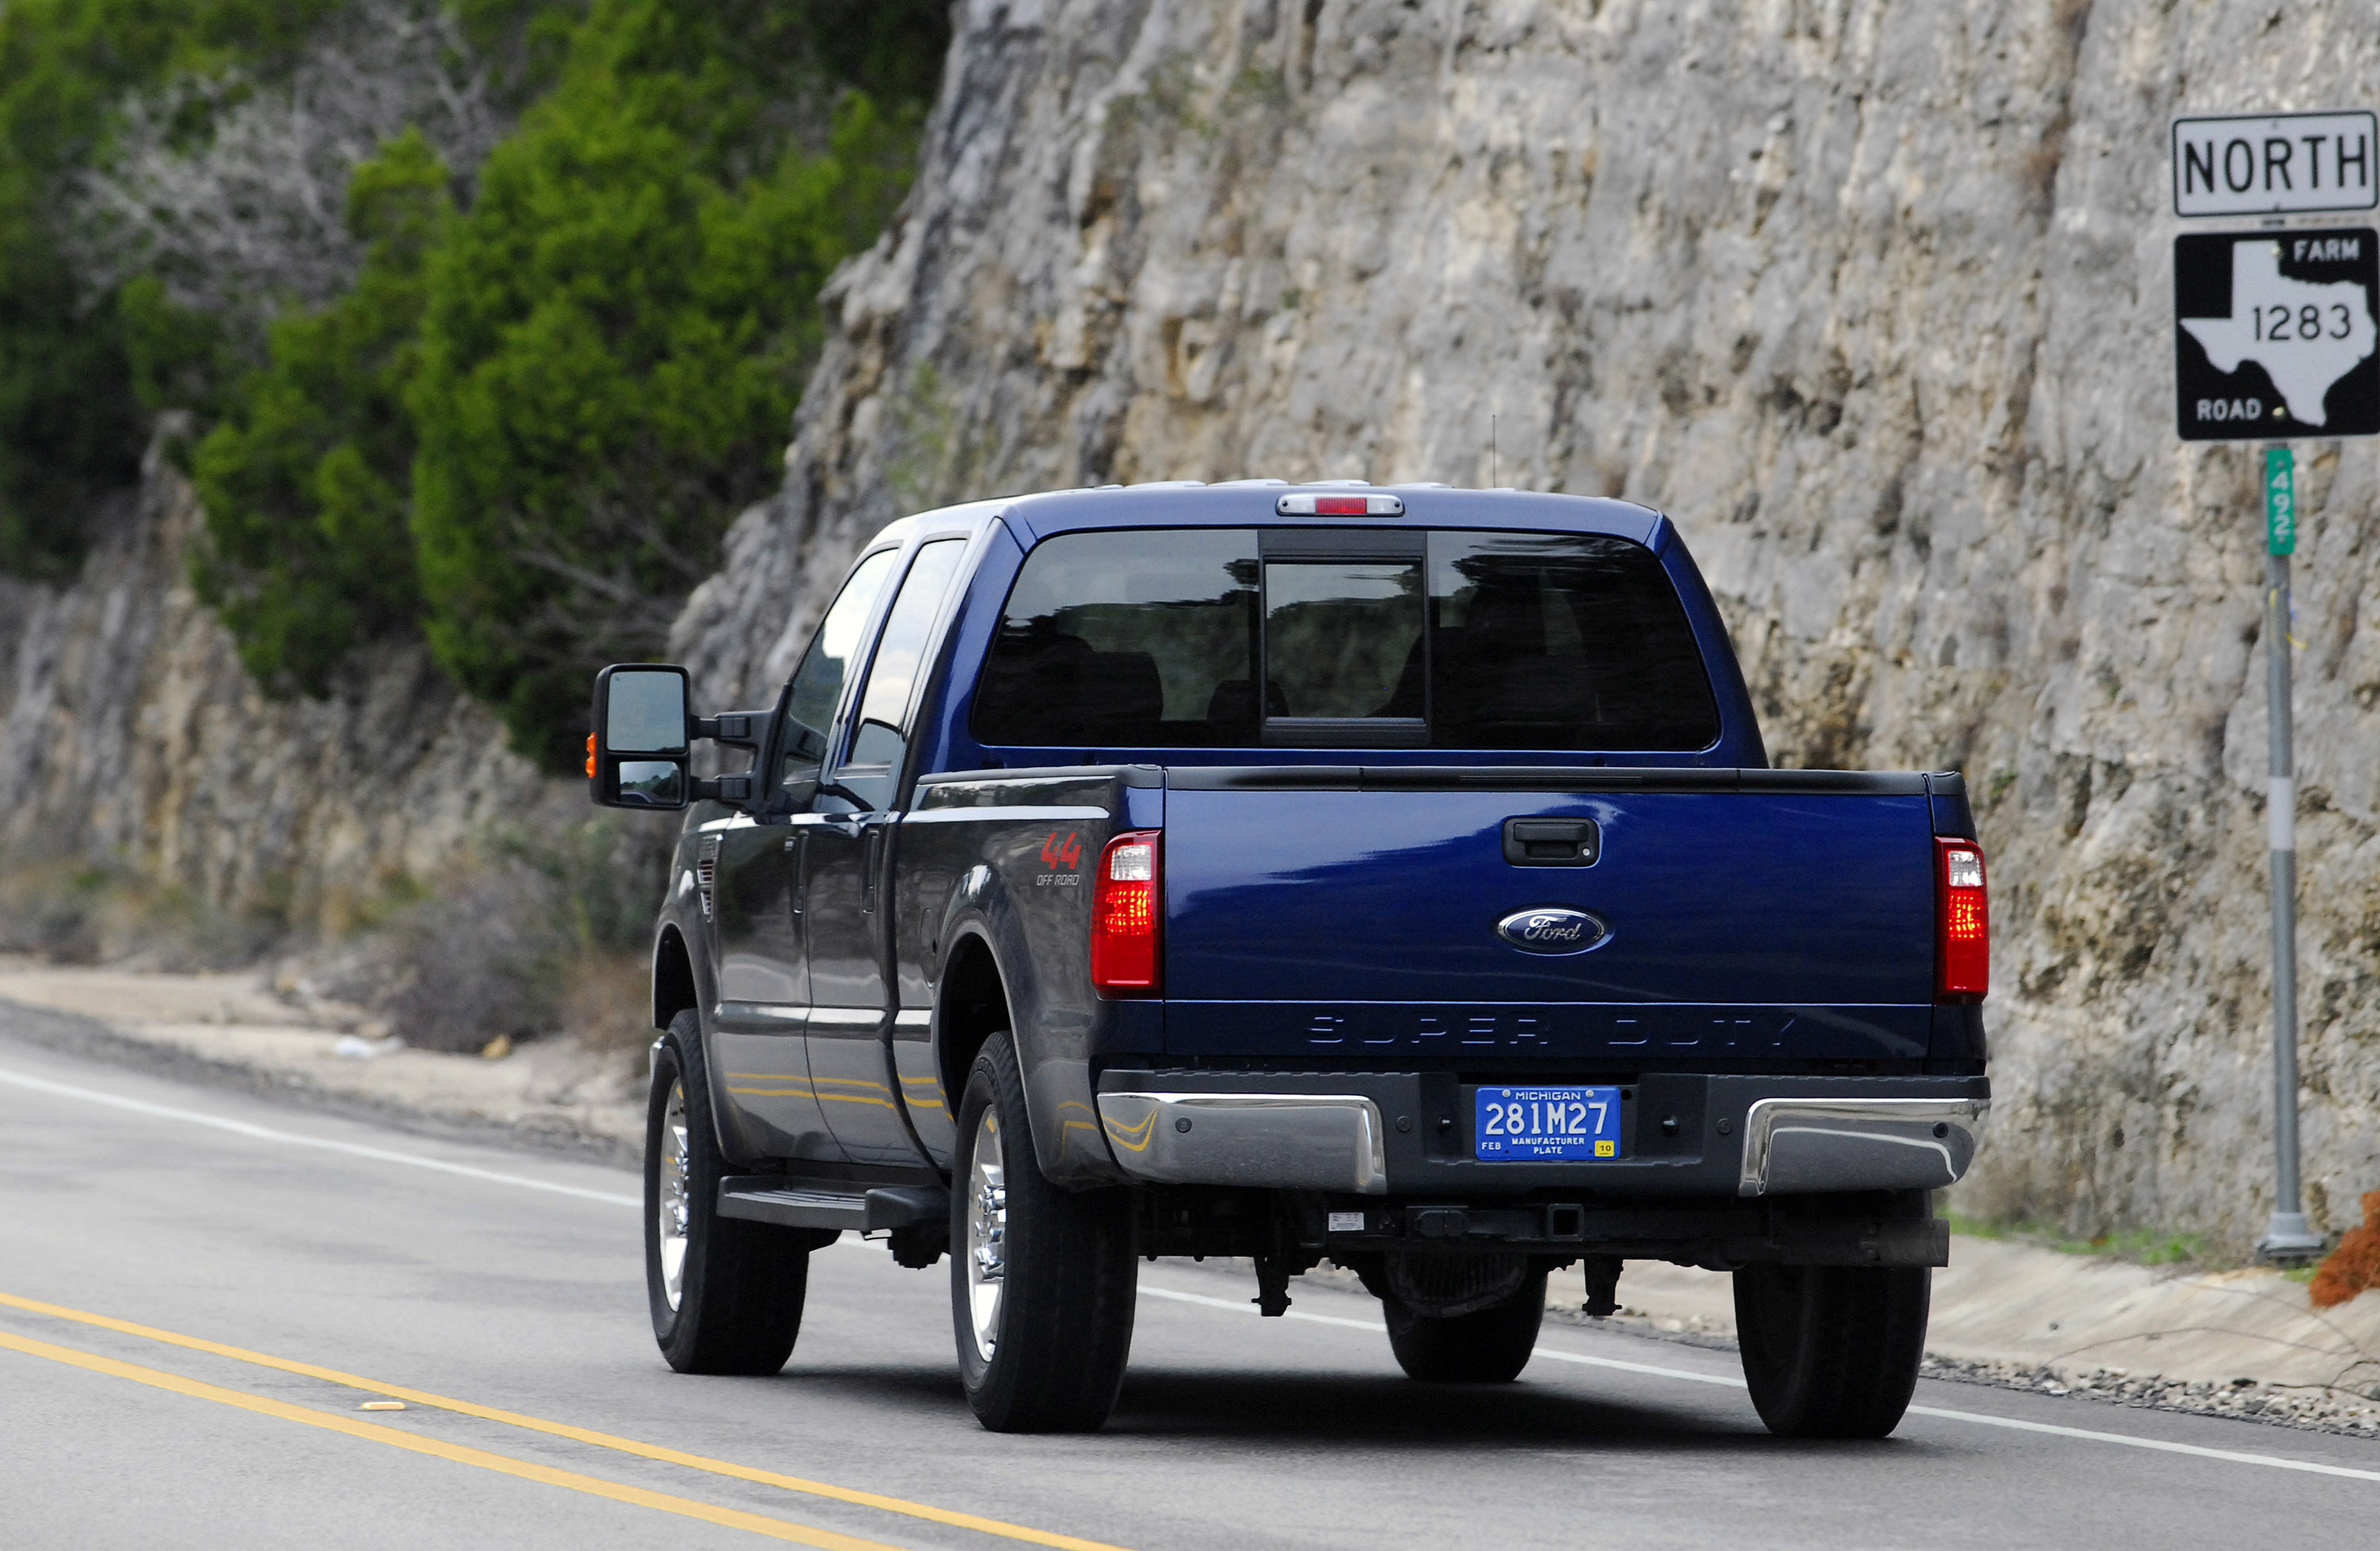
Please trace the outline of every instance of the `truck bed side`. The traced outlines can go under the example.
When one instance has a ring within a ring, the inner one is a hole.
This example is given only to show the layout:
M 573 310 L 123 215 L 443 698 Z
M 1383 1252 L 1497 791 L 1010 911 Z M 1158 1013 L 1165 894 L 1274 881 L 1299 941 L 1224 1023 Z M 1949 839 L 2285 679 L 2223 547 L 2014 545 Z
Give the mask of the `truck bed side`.
M 893 950 L 901 1009 L 934 1014 L 928 1027 L 916 1018 L 895 1020 L 892 1060 L 912 1125 L 936 1165 L 948 1168 L 953 1143 L 950 1111 L 975 1048 L 992 1027 L 1015 1028 L 1037 1124 L 1035 1142 L 1041 1167 L 1053 1180 L 1088 1183 L 1119 1178 L 1100 1133 L 1091 1091 L 1094 1054 L 1159 1051 L 1160 1008 L 1155 1002 L 1102 1000 L 1090 988 L 1087 961 L 1092 872 L 1105 842 L 1122 829 L 1160 827 L 1163 817 L 1162 774 L 1153 768 L 1109 766 L 1039 771 L 966 772 L 926 778 L 892 846 Z M 942 995 L 944 979 L 979 986 L 988 968 L 1004 993 L 1004 1006 L 984 1010 L 964 994 Z

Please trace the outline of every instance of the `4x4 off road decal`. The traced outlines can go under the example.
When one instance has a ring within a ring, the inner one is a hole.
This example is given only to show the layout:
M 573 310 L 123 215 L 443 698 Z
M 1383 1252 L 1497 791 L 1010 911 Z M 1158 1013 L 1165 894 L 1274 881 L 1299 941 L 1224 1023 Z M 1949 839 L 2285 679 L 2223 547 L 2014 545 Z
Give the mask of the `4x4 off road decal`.
M 1067 832 L 1062 836 L 1053 830 L 1040 847 L 1039 856 L 1044 867 L 1050 869 L 1036 877 L 1036 887 L 1078 886 L 1081 879 L 1080 867 L 1083 847 L 1078 832 Z

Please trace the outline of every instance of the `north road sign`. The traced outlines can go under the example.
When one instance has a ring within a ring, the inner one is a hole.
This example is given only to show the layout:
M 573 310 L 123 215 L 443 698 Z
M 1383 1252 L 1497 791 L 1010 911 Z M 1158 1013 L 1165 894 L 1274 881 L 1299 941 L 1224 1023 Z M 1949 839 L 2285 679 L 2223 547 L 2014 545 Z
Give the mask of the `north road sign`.
M 2380 176 L 2375 176 L 2375 156 L 2380 156 L 2380 122 L 2371 111 L 2246 116 L 2179 118 L 2171 125 L 2174 212 L 2182 217 L 2231 216 L 2380 209 Z
M 2380 236 L 2369 228 L 2191 234 L 2177 237 L 2174 255 L 2179 435 L 2185 441 L 2269 441 L 2373 435 L 2380 426 Z

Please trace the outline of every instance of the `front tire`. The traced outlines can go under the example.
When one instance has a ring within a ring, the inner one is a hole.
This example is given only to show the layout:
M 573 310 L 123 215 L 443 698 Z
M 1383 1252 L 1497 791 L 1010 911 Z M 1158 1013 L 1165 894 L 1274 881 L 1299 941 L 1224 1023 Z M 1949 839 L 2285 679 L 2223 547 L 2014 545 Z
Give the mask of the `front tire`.
M 1921 1267 L 1792 1266 L 1755 1263 L 1734 1272 L 1734 1294 L 1742 1367 L 1755 1407 L 1772 1434 L 1795 1438 L 1881 1438 L 1895 1430 L 1911 1400 L 1921 1363 L 1930 1300 L 1930 1269 Z
M 1415 1380 L 1438 1383 L 1508 1383 L 1516 1378 L 1531 1358 L 1544 1315 L 1547 1273 L 1541 1269 L 1533 1271 L 1507 1301 L 1469 1314 L 1439 1318 L 1420 1314 L 1394 1297 L 1383 1298 L 1383 1310 L 1392 1352 L 1404 1372 Z
M 1018 1064 L 1009 1035 L 991 1035 L 974 1062 L 959 1109 L 951 1227 L 953 1309 L 960 1373 L 970 1405 L 985 1428 L 997 1432 L 1096 1431 L 1115 1405 L 1130 1351 L 1136 1283 L 1129 1196 L 1120 1188 L 1069 1193 L 1050 1183 L 1036 1163 Z
M 672 1368 L 682 1373 L 766 1375 L 781 1370 L 795 1342 L 804 1308 L 809 1241 L 800 1230 L 717 1215 L 719 1182 L 730 1171 L 717 1140 L 697 1014 L 689 1009 L 677 1014 L 655 1051 L 645 1152 L 646 1258 L 650 1312 L 658 1345 Z

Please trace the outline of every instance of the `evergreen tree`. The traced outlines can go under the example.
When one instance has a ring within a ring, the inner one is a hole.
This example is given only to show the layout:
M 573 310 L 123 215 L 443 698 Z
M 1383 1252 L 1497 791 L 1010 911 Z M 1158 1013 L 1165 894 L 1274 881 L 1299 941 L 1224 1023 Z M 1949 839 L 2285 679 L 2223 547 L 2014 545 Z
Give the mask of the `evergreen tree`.
M 431 646 L 456 682 L 500 710 L 522 751 L 567 770 L 583 738 L 587 684 L 598 666 L 655 652 L 686 593 L 714 566 L 719 538 L 738 509 L 775 487 L 790 416 L 823 332 L 815 296 L 835 263 L 870 241 L 907 184 L 917 108 L 888 115 L 859 87 L 827 95 L 810 16 L 768 0 L 722 0 L 698 6 L 656 0 L 601 0 L 578 32 L 558 84 L 482 167 L 476 200 L 431 260 L 420 370 L 407 395 L 421 439 L 414 467 L 413 521 Z
M 347 221 L 368 254 L 354 288 L 320 310 L 285 313 L 270 330 L 270 365 L 241 384 L 233 409 L 198 445 L 194 471 L 211 539 L 194 567 L 199 588 L 234 631 L 245 666 L 269 691 L 324 694 L 338 662 L 358 644 L 412 630 L 419 605 L 407 499 L 415 442 L 403 394 L 416 366 L 427 256 L 453 218 L 448 170 L 419 132 L 408 132 L 355 172 L 348 193 Z

